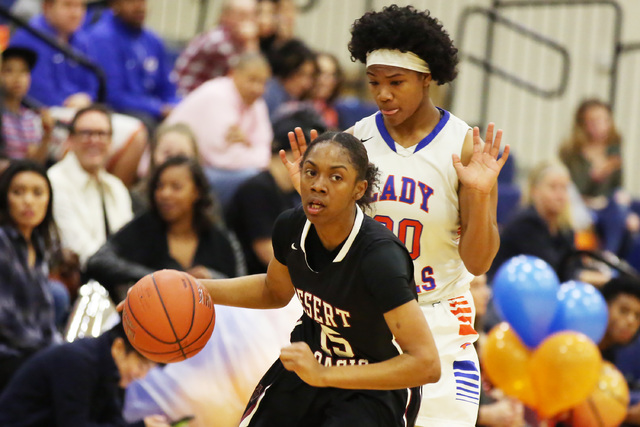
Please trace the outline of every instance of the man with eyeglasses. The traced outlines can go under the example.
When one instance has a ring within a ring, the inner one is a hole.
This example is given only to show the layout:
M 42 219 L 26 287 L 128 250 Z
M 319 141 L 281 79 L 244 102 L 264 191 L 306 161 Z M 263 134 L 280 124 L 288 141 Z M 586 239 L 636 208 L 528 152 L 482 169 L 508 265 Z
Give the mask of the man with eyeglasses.
M 68 142 L 69 151 L 63 159 L 49 169 L 48 173 L 53 189 L 53 214 L 61 235 L 63 247 L 70 249 L 79 256 L 81 265 L 106 242 L 108 236 L 132 219 L 131 199 L 127 189 L 120 179 L 106 171 L 105 166 L 108 158 L 112 132 L 110 112 L 103 106 L 94 104 L 78 111 L 71 122 Z

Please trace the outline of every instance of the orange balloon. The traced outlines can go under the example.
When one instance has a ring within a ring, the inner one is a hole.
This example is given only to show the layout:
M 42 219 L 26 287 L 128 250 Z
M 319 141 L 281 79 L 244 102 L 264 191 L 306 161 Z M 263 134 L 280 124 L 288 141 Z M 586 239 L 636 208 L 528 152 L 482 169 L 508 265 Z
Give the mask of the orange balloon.
M 571 331 L 565 331 L 548 336 L 537 348 L 531 357 L 530 374 L 538 400 L 537 410 L 543 418 L 548 418 L 573 407 L 585 400 L 592 392 L 598 383 L 602 362 L 601 356 L 597 347 L 586 335 Z
M 610 362 L 604 361 L 600 372 L 600 376 L 597 387 L 586 400 L 574 408 L 572 415 L 572 427 L 614 427 L 620 425 L 626 416 L 629 403 L 629 390 L 625 378 L 617 368 Z
M 483 371 L 495 386 L 499 388 L 506 394 L 516 398 L 532 408 L 536 408 L 536 398 L 529 374 L 529 366 L 531 353 L 508 323 L 502 322 L 491 329 L 481 347 L 481 358 Z

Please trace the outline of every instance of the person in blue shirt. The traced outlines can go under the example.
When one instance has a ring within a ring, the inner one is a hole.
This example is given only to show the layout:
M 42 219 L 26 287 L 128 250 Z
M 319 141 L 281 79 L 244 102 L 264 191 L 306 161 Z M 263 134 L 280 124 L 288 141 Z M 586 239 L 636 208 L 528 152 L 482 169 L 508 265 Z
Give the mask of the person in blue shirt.
M 10 47 L 25 47 L 35 51 L 39 59 L 32 72 L 32 84 L 28 94 L 37 101 L 47 106 L 60 106 L 80 108 L 89 104 L 96 98 L 98 87 L 98 81 L 94 72 L 67 57 L 61 52 L 33 35 L 23 28 L 18 28 L 10 41 Z M 69 46 L 90 59 L 93 55 L 90 43 L 85 34 L 79 30 L 85 17 L 86 7 L 84 0 L 43 0 L 42 5 L 43 12 L 33 18 L 30 22 L 31 26 L 55 38 L 60 42 Z
M 168 62 L 165 46 L 158 36 L 143 26 L 146 15 L 146 0 L 111 0 L 111 11 L 105 12 L 102 18 L 88 32 L 89 37 L 96 50 L 98 64 L 103 68 L 107 76 L 107 102 L 116 110 L 139 118 L 152 127 L 167 116 L 177 102 L 176 86 L 170 78 L 171 66 Z

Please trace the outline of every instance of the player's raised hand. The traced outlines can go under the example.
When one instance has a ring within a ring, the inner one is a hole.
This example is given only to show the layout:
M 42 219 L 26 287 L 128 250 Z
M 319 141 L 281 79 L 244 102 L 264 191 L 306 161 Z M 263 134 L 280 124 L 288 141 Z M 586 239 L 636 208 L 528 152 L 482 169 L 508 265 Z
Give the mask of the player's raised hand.
M 280 150 L 279 154 L 283 164 L 287 169 L 294 187 L 299 194 L 300 192 L 300 163 L 303 155 L 307 148 L 307 142 L 304 133 L 300 127 L 296 127 L 293 131 L 288 133 L 289 140 L 293 157 L 293 161 L 287 160 L 286 153 L 284 150 Z M 317 138 L 318 134 L 317 130 L 313 129 L 310 132 L 310 136 L 311 140 Z
M 308 344 L 304 342 L 295 342 L 281 349 L 280 359 L 286 369 L 295 372 L 303 381 L 312 386 L 319 387 L 323 387 L 321 373 L 327 368 L 319 364 L 312 352 Z
M 461 183 L 468 188 L 476 190 L 483 193 L 489 194 L 497 181 L 497 177 L 508 158 L 510 149 L 509 145 L 505 145 L 503 155 L 498 159 L 503 131 L 498 129 L 494 136 L 494 123 L 489 123 L 486 134 L 486 142 L 482 141 L 478 127 L 473 127 L 473 153 L 469 162 L 466 166 L 463 165 L 459 156 L 455 153 L 452 155 L 453 165 Z

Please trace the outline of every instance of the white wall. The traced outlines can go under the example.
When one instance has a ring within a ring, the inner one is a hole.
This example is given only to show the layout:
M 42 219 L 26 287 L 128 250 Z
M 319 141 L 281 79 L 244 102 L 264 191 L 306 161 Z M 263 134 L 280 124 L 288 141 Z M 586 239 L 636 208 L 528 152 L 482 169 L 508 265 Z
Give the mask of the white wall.
M 608 99 L 611 69 L 611 58 L 615 48 L 612 36 L 615 29 L 612 8 L 605 6 L 574 6 L 561 6 L 500 9 L 503 15 L 556 41 L 568 49 L 571 56 L 570 80 L 566 91 L 561 97 L 543 99 L 496 77 L 491 77 L 488 118 L 505 130 L 505 140 L 512 146 L 521 175 L 537 162 L 556 153 L 560 143 L 569 132 L 575 106 L 585 97 L 595 96 Z M 486 37 L 487 19 L 477 15 L 467 22 L 465 38 L 457 40 L 460 13 L 466 8 L 472 6 L 490 7 L 491 0 L 416 0 L 412 2 L 398 0 L 399 5 L 412 4 L 418 8 L 428 9 L 440 19 L 461 50 L 460 75 L 454 83 L 455 95 L 450 110 L 471 124 L 480 124 L 480 100 L 483 72 L 464 58 L 468 52 L 483 57 Z M 351 62 L 347 48 L 350 26 L 365 10 L 367 0 L 319 0 L 316 8 L 300 15 L 297 24 L 297 35 L 315 49 L 329 51 L 337 55 L 350 76 L 362 76 L 363 66 Z M 617 69 L 618 79 L 615 108 L 616 121 L 624 139 L 625 187 L 640 198 L 640 144 L 636 142 L 640 137 L 640 72 L 640 50 L 622 57 Z M 496 29 L 493 59 L 497 65 L 543 88 L 557 87 L 561 62 L 557 54 L 499 25 Z M 187 40 L 195 33 L 199 0 L 149 0 L 151 7 L 149 24 L 168 38 Z M 640 43 L 640 26 L 636 22 L 640 14 L 640 0 L 618 0 L 623 10 L 622 43 Z M 215 24 L 220 8 L 220 0 L 211 0 L 206 19 L 209 28 Z M 377 10 L 391 2 L 379 0 L 370 0 Z

